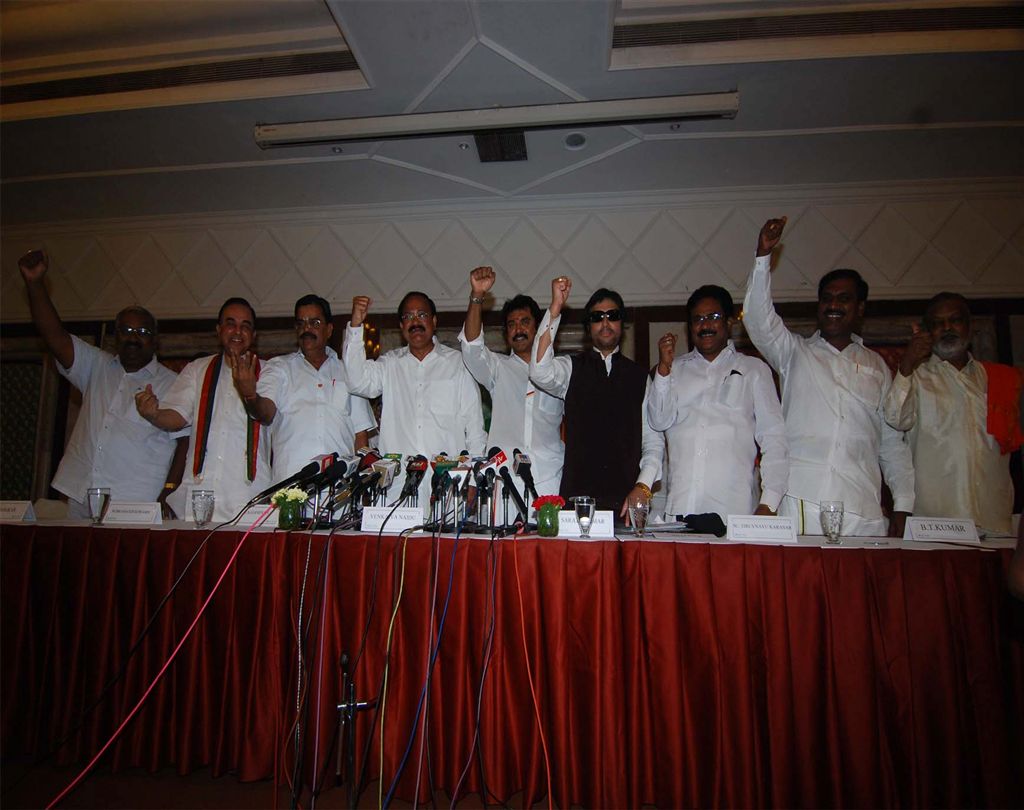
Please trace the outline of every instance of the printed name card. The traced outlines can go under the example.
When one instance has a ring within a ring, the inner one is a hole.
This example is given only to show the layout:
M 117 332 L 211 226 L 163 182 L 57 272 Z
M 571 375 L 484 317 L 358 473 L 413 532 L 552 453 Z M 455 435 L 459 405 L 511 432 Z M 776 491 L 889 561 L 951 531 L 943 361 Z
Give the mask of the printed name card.
M 909 517 L 906 521 L 904 539 L 925 542 L 934 541 L 973 544 L 981 544 L 974 521 L 970 519 L 938 518 L 924 517 Z
M 564 509 L 559 512 L 559 537 L 582 539 L 611 539 L 615 538 L 613 512 L 609 510 L 605 511 L 595 511 L 591 526 L 589 538 L 581 538 L 577 516 L 573 510 Z
M 790 517 L 764 516 L 754 515 L 730 515 L 728 519 L 727 532 L 727 538 L 732 541 L 745 542 L 763 542 L 775 544 L 797 544 L 797 537 L 794 520 Z
M 372 507 L 368 506 L 363 509 L 362 516 L 361 531 L 375 534 L 380 532 L 383 526 L 383 534 L 398 534 L 404 531 L 420 526 L 424 523 L 423 510 L 419 507 L 401 507 L 397 508 L 385 507 Z
M 243 531 L 253 527 L 257 530 L 272 530 L 277 528 L 277 509 L 272 510 L 262 523 L 258 526 L 255 525 L 270 505 L 265 503 L 249 506 L 242 514 L 234 526 Z M 187 508 L 187 519 L 194 523 L 194 516 L 192 512 L 191 503 Z M 212 521 L 206 528 L 210 528 L 219 523 Z
M 10 521 L 14 522 L 31 521 L 35 521 L 35 515 L 31 501 L 9 501 L 0 501 L 0 521 Z
M 103 525 L 116 524 L 155 525 L 162 525 L 162 517 L 160 505 L 156 502 L 125 502 L 111 501 L 103 518 Z

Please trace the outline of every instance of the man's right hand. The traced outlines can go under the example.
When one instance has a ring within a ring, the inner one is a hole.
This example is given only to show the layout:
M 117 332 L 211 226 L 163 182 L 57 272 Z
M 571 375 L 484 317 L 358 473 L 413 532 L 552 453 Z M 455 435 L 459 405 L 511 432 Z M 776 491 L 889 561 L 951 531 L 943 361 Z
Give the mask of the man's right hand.
M 148 422 L 153 423 L 157 416 L 159 409 L 159 402 L 157 397 L 153 391 L 151 385 L 148 383 L 145 389 L 136 393 L 135 398 L 136 407 L 139 414 Z
M 932 351 L 933 342 L 930 333 L 920 328 L 917 324 L 912 324 L 912 335 L 902 356 L 899 368 L 900 373 L 905 377 L 910 377 L 918 366 L 928 359 Z
M 571 291 L 572 283 L 568 277 L 564 276 L 560 276 L 552 280 L 551 284 L 552 296 L 551 303 L 549 308 L 552 319 L 559 316 L 566 304 Z
M 48 259 L 45 253 L 40 250 L 34 250 L 27 253 L 19 259 L 18 263 L 22 276 L 26 283 L 36 283 L 42 280 L 46 273 L 48 268 Z
M 364 323 L 367 313 L 372 302 L 371 298 L 367 296 L 354 296 L 350 324 L 354 327 L 360 326 Z
M 674 359 L 674 354 L 677 338 L 675 334 L 671 333 L 667 333 L 659 339 L 659 356 L 658 373 L 662 376 L 669 376 Z
M 233 382 L 240 397 L 245 400 L 255 397 L 257 393 L 256 388 L 257 381 L 256 372 L 257 357 L 255 352 L 248 352 L 235 358 L 229 354 L 224 355 L 231 370 Z
M 761 256 L 770 255 L 772 251 L 781 239 L 783 230 L 787 221 L 787 216 L 774 219 L 769 219 L 762 228 L 759 234 L 756 255 Z
M 491 266 L 481 266 L 474 269 L 470 274 L 471 294 L 472 298 L 483 298 L 488 291 L 492 288 L 496 278 L 496 274 Z

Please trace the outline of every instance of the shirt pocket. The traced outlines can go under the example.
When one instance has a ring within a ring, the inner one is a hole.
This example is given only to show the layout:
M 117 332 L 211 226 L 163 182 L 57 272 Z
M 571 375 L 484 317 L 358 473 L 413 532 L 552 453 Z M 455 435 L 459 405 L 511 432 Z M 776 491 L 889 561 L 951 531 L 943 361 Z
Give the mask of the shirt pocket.
M 741 374 L 735 373 L 727 376 L 719 388 L 717 399 L 717 404 L 731 410 L 740 410 L 744 408 L 746 398 L 745 393 L 745 379 Z
M 858 365 L 849 376 L 849 391 L 872 411 L 877 410 L 881 403 L 883 384 L 883 373 L 871 367 Z

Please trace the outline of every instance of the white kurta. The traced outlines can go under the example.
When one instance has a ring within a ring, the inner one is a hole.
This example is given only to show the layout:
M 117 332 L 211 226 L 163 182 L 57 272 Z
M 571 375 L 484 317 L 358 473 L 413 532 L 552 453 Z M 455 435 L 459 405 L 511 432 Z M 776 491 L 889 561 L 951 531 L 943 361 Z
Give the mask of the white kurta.
M 337 451 L 340 456 L 350 455 L 355 451 L 354 440 L 356 432 L 373 430 L 377 425 L 368 400 L 350 393 L 346 370 L 336 352 L 327 346 L 327 359 L 317 370 L 300 351 L 273 358 L 264 364 L 257 385 L 257 394 L 274 402 L 277 412 L 271 427 L 273 456 L 272 481 L 279 481 L 300 470 L 315 456 Z
M 225 361 L 220 371 L 208 437 L 204 467 L 200 476 L 192 476 L 196 439 L 194 433 L 190 445 L 182 484 L 167 500 L 179 518 L 191 517 L 190 500 L 192 488 L 212 489 L 215 493 L 214 521 L 218 523 L 233 518 L 246 502 L 271 485 L 269 432 L 261 427 L 255 480 L 246 482 L 247 416 L 242 402 L 233 383 L 231 370 Z M 182 371 L 166 396 L 160 399 L 160 407 L 176 410 L 190 426 L 195 426 L 201 399 L 203 381 L 208 367 L 216 359 L 215 355 L 193 360 Z
M 907 431 L 915 466 L 915 511 L 920 516 L 969 518 L 987 532 L 1010 533 L 1013 502 L 1013 486 L 1009 471 L 1009 455 L 1002 455 L 997 440 L 987 432 L 987 375 L 984 367 L 972 358 L 961 371 L 933 354 L 908 377 L 897 374 L 885 402 L 885 418 L 894 428 Z
M 558 494 L 564 455 L 564 446 L 560 431 L 565 402 L 536 388 L 529 378 L 529 364 L 513 353 L 499 354 L 488 349 L 481 334 L 473 341 L 466 340 L 464 331 L 459 335 L 464 363 L 477 382 L 490 392 L 492 404 L 491 423 L 487 441 L 488 447 L 497 446 L 503 449 L 510 458 L 516 448 L 529 455 L 532 463 L 531 471 L 538 495 Z
M 135 372 L 126 372 L 118 357 L 89 344 L 72 335 L 75 359 L 69 370 L 56 363 L 57 371 L 83 393 L 83 405 L 52 484 L 54 488 L 80 503 L 85 502 L 85 491 L 91 487 L 110 487 L 112 500 L 152 502 L 161 494 L 175 449 L 177 437 L 189 435 L 189 430 L 168 433 L 153 426 L 139 415 L 135 405 L 134 395 L 150 384 L 158 397 L 165 395 L 178 376 L 153 358 L 147 365 Z
M 891 375 L 881 356 L 863 346 L 860 336 L 853 335 L 853 342 L 840 353 L 817 332 L 805 339 L 789 331 L 772 306 L 769 257 L 758 257 L 749 280 L 744 305 L 744 324 L 753 343 L 781 377 L 783 413 L 785 417 L 790 458 L 789 496 L 818 505 L 822 500 L 843 500 L 851 528 L 861 519 L 881 526 L 881 470 L 892 492 L 895 511 L 914 511 L 914 473 L 910 450 L 901 433 L 884 422 L 881 406 L 891 384 Z M 802 529 L 808 533 L 820 532 L 820 526 L 811 521 Z
M 648 420 L 654 430 L 665 431 L 671 463 L 666 511 L 671 515 L 716 512 L 725 522 L 730 514 L 751 515 L 760 502 L 775 511 L 787 489 L 789 469 L 785 425 L 769 367 L 760 360 L 737 353 L 731 341 L 711 363 L 695 349 L 674 361 L 669 376 L 655 375 L 648 401 Z M 755 461 L 759 445 L 762 453 L 759 487 Z

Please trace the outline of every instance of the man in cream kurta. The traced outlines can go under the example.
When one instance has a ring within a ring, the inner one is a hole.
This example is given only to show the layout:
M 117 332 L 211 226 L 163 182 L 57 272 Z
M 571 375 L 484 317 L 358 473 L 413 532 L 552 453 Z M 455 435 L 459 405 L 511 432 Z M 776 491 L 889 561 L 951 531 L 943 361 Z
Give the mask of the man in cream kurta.
M 988 432 L 989 381 L 986 368 L 969 354 L 970 314 L 965 298 L 956 294 L 940 292 L 926 307 L 923 330 L 915 328 L 885 403 L 885 419 L 896 429 L 907 431 L 915 466 L 915 510 L 920 516 L 971 518 L 981 531 L 1010 534 L 1013 492 L 1008 453 L 1004 454 L 996 437 Z

